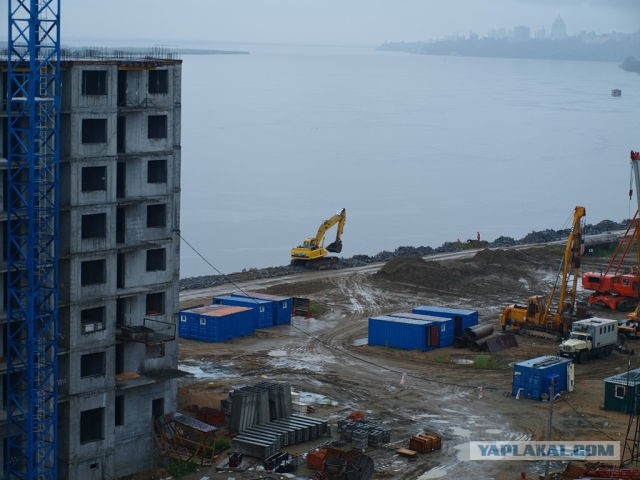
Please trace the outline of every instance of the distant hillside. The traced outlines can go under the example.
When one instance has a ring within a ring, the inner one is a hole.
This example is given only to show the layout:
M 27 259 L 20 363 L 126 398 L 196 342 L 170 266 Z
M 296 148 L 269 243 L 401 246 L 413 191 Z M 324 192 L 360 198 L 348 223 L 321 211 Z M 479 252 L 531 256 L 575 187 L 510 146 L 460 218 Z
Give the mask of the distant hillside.
M 401 51 L 409 53 L 431 55 L 453 55 L 477 57 L 519 58 L 540 59 L 574 60 L 597 61 L 619 61 L 640 51 L 640 32 L 634 34 L 590 35 L 573 36 L 560 40 L 545 39 L 481 38 L 477 36 L 461 37 L 430 42 L 396 42 L 386 43 L 378 47 L 378 50 L 395 51 Z
M 621 69 L 631 72 L 640 73 L 640 60 L 639 60 L 632 56 L 630 56 L 626 58 L 620 66 Z

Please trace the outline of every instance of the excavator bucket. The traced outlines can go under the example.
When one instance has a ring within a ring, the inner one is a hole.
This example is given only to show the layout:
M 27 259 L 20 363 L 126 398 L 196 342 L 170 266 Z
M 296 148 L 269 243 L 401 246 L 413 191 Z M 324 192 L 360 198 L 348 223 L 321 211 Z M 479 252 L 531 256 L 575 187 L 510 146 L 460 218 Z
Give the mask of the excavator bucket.
M 336 240 L 336 241 L 330 244 L 325 249 L 329 252 L 340 253 L 342 249 L 342 241 L 340 240 Z

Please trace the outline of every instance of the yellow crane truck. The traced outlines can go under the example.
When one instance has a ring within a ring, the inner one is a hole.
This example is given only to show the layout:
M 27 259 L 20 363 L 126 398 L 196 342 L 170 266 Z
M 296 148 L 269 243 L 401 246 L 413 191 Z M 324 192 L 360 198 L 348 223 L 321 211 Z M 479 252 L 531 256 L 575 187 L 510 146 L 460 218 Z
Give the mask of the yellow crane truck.
M 514 304 L 505 307 L 499 319 L 503 332 L 508 328 L 515 331 L 522 329 L 540 330 L 566 337 L 571 329 L 572 322 L 578 318 L 576 314 L 576 294 L 583 244 L 581 220 L 585 215 L 585 208 L 576 205 L 573 216 L 573 225 L 565 249 L 561 269 L 558 273 L 555 283 L 548 298 L 538 295 L 529 297 L 526 306 Z M 562 281 L 559 287 L 559 297 L 555 312 L 550 312 L 558 286 L 558 280 Z

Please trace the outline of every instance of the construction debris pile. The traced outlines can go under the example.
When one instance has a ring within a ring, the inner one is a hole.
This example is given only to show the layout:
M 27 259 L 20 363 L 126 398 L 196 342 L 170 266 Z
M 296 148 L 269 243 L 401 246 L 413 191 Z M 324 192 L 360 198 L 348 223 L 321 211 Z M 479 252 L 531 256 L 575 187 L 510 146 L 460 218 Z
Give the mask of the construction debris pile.
M 291 386 L 287 384 L 261 382 L 254 385 L 241 388 L 230 392 L 229 397 L 221 401 L 221 406 L 230 429 L 240 434 L 232 439 L 232 448 L 233 452 L 265 460 L 278 454 L 281 448 L 287 446 L 314 440 L 329 434 L 328 421 L 304 416 L 292 413 Z
M 216 451 L 215 444 L 217 428 L 186 415 L 177 412 L 173 412 L 154 419 L 154 438 L 158 447 L 161 457 L 174 460 L 192 462 L 200 466 L 212 465 L 216 458 Z

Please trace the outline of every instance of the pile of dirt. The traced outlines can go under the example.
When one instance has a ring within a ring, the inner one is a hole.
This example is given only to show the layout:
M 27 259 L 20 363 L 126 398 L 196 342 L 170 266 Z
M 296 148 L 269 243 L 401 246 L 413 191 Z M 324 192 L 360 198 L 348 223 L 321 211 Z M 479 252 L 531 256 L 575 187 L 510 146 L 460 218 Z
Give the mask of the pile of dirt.
M 513 250 L 492 250 L 486 249 L 478 252 L 472 258 L 461 260 L 449 260 L 445 262 L 427 261 L 420 257 L 403 257 L 391 259 L 376 274 L 377 278 L 392 282 L 421 286 L 432 289 L 464 292 L 472 289 L 479 293 L 491 293 L 497 290 L 514 291 L 527 290 L 531 284 L 536 282 L 535 270 L 547 264 L 548 255 L 542 252 L 535 253 Z

